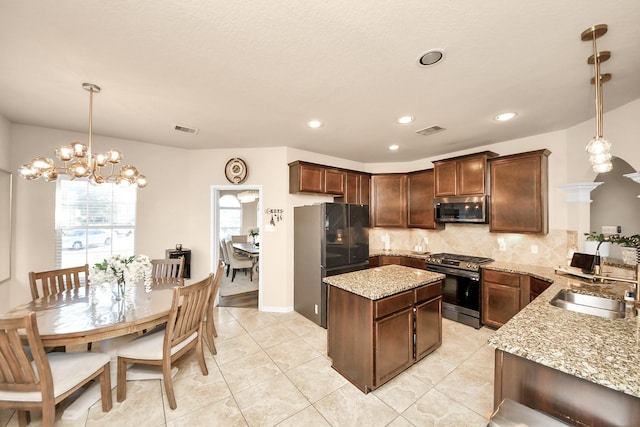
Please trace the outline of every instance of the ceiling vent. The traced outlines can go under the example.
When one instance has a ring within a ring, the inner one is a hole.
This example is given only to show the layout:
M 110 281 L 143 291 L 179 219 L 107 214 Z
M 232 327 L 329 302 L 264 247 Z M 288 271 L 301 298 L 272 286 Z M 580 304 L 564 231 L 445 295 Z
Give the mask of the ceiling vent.
M 428 136 L 441 131 L 445 130 L 446 129 L 439 126 L 435 125 L 419 130 L 415 132 L 424 136 Z
M 199 133 L 199 129 L 180 125 L 174 125 L 174 130 L 186 133 L 195 134 Z

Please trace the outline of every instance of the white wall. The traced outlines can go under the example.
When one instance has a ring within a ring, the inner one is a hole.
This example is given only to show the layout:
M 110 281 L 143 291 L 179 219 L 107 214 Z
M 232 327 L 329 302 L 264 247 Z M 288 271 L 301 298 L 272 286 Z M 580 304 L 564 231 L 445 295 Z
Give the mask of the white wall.
M 229 185 L 224 175 L 224 165 L 231 157 L 240 157 L 248 164 L 249 174 L 244 184 L 263 187 L 262 208 L 284 209 L 283 221 L 277 223 L 273 231 L 264 230 L 270 216 L 262 215 L 262 237 L 260 306 L 262 310 L 287 311 L 293 308 L 293 206 L 333 200 L 329 197 L 289 195 L 288 190 L 288 162 L 302 160 L 369 172 L 404 172 L 431 167 L 431 159 L 417 159 L 413 162 L 385 164 L 365 164 L 284 147 L 257 149 L 184 150 L 94 135 L 95 150 L 102 151 L 112 147 L 121 149 L 126 159 L 138 167 L 150 180 L 149 186 L 138 192 L 137 252 L 163 258 L 165 249 L 174 247 L 178 241 L 192 250 L 192 278 L 204 277 L 216 261 L 217 245 L 211 245 L 211 186 Z M 28 271 L 55 268 L 54 252 L 55 242 L 54 224 L 55 184 L 15 179 L 15 185 L 13 278 L 0 285 L 0 312 L 30 299 Z M 593 180 L 584 147 L 593 134 L 590 121 L 565 130 L 491 145 L 464 152 L 451 153 L 452 156 L 490 149 L 502 155 L 546 148 L 553 152 L 549 158 L 550 229 L 572 230 L 575 225 L 564 193 L 556 188 L 559 184 Z M 11 125 L 8 170 L 16 171 L 19 166 L 37 156 L 52 152 L 55 146 L 86 138 L 85 134 L 21 125 Z M 622 157 L 636 169 L 640 168 L 636 137 L 640 132 L 640 99 L 604 115 L 605 134 L 612 142 L 614 155 Z M 0 121 L 0 154 L 6 154 L 6 121 Z

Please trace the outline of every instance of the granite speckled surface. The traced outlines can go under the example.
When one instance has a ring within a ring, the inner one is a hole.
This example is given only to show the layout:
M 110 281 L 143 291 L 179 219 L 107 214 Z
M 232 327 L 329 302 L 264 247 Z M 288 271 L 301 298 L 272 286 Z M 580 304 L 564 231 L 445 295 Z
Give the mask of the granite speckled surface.
M 327 277 L 323 279 L 324 283 L 331 285 L 369 299 L 375 300 L 389 296 L 397 293 L 441 280 L 445 278 L 443 274 L 431 272 L 414 268 L 396 265 L 387 265 L 380 267 L 372 268 L 364 270 Z
M 640 398 L 640 322 L 638 317 L 633 317 L 629 308 L 624 319 L 611 320 L 595 316 L 575 312 L 552 306 L 549 302 L 561 289 L 569 289 L 575 292 L 621 299 L 629 284 L 620 282 L 608 284 L 596 284 L 570 275 L 558 274 L 551 268 L 497 262 L 483 266 L 483 268 L 531 275 L 552 282 L 551 286 L 491 336 L 488 343 L 496 348 L 577 377 L 635 396 Z
M 425 261 L 430 256 L 430 252 L 419 253 L 414 251 L 409 250 L 391 249 L 387 251 L 383 249 L 379 249 L 370 251 L 370 256 L 402 256 L 414 258 L 424 259 Z

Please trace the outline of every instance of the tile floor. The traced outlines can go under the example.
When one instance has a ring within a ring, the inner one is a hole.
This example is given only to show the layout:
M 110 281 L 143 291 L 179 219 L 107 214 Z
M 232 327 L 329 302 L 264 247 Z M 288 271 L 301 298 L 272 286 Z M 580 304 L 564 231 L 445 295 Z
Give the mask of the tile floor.
M 486 426 L 488 417 L 492 410 L 493 390 L 493 349 L 485 343 L 493 331 L 484 327 L 479 330 L 443 319 L 443 345 L 433 353 L 382 387 L 365 395 L 332 369 L 326 354 L 326 331 L 294 312 L 284 314 L 260 312 L 254 308 L 216 308 L 217 340 L 218 354 L 213 357 L 205 346 L 209 376 L 203 376 L 193 355 L 179 363 L 180 370 L 174 380 L 178 408 L 170 410 L 160 380 L 132 381 L 128 383 L 128 399 L 118 404 L 113 390 L 114 408 L 108 413 L 102 413 L 99 401 L 79 420 L 60 420 L 60 407 L 56 426 L 207 426 Z M 0 425 L 17 426 L 17 416 L 11 411 L 1 411 Z M 40 426 L 39 415 L 34 413 L 31 426 Z

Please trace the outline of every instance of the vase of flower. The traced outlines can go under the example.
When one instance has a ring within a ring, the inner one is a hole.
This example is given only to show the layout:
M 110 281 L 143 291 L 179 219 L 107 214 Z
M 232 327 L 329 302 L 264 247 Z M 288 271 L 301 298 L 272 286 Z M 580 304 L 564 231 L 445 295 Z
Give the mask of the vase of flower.
M 117 280 L 113 292 L 114 297 L 116 301 L 120 301 L 124 299 L 125 298 L 126 286 L 126 282 L 123 280 Z
M 126 294 L 127 285 L 134 286 L 140 281 L 144 279 L 146 290 L 151 281 L 151 263 L 148 257 L 144 255 L 125 257 L 119 255 L 115 255 L 110 258 L 106 259 L 92 267 L 90 274 L 90 279 L 93 284 L 112 284 L 112 292 L 115 300 L 120 301 L 124 299 Z

